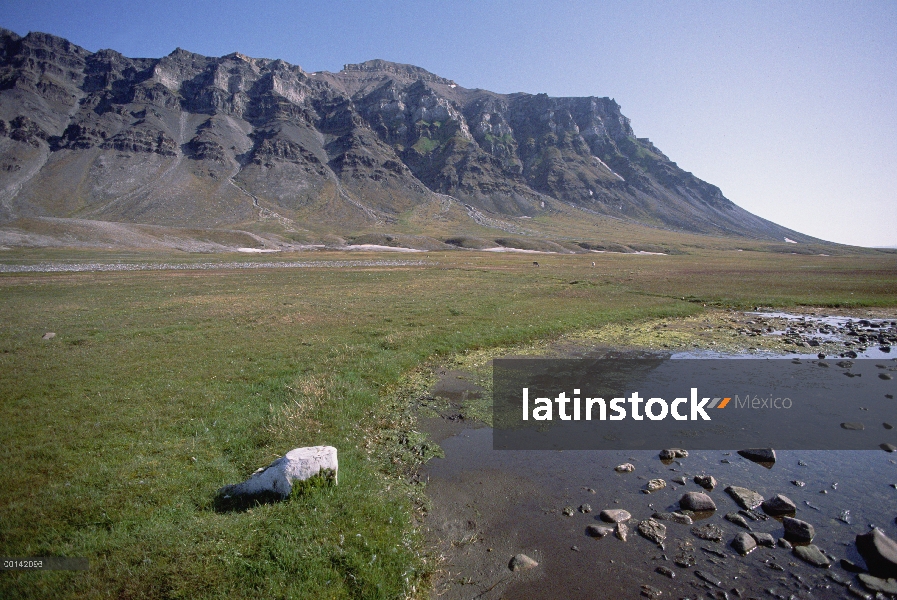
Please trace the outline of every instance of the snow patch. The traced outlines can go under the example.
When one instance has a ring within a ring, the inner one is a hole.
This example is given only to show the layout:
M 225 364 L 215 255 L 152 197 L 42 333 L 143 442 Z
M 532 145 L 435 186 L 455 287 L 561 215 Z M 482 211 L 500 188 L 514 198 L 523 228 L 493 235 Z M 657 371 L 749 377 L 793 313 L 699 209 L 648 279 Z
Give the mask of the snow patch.
M 796 244 L 799 243 L 785 236 L 784 240 L 787 244 L 788 243 Z
M 344 249 L 351 250 L 381 251 L 408 252 L 422 252 L 422 250 L 404 247 L 398 247 L 370 244 L 361 244 L 357 245 L 350 245 Z
M 246 247 L 238 248 L 237 249 L 238 252 L 249 253 L 271 253 L 280 252 L 280 250 L 276 249 L 251 248 Z

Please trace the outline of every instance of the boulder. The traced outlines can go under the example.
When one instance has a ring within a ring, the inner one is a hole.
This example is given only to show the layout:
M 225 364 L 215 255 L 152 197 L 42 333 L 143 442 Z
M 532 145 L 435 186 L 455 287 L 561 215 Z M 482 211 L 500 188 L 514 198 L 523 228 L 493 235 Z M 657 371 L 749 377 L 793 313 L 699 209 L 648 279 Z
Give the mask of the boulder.
M 731 543 L 732 548 L 736 550 L 739 554 L 744 555 L 748 554 L 757 547 L 757 542 L 750 534 L 743 532 L 737 534 Z
M 776 463 L 776 454 L 773 448 L 756 448 L 754 449 L 747 449 L 739 450 L 738 454 L 747 459 L 759 463 Z
M 804 543 L 808 543 L 812 541 L 815 535 L 815 528 L 810 524 L 801 520 L 789 517 L 784 517 L 783 523 L 785 534 L 785 538 L 793 542 Z
M 870 573 L 875 576 L 883 578 L 897 578 L 897 543 L 886 535 L 881 529 L 875 528 L 867 533 L 856 536 L 856 543 L 858 551 L 865 561 Z
M 291 494 L 294 482 L 307 480 L 313 477 L 321 477 L 325 482 L 337 484 L 338 469 L 337 448 L 330 446 L 314 446 L 293 449 L 283 457 L 276 460 L 267 467 L 259 469 L 244 482 L 223 487 L 218 491 L 219 498 L 225 501 L 284 499 Z
M 665 449 L 660 452 L 659 456 L 661 460 L 672 460 L 678 458 L 685 458 L 689 456 L 687 450 L 679 448 L 671 448 L 669 449 Z
M 725 490 L 736 502 L 740 506 L 745 509 L 750 510 L 754 509 L 762 503 L 764 499 L 760 494 L 749 489 L 737 486 L 728 486 Z
M 802 560 L 816 567 L 827 568 L 831 565 L 830 561 L 817 546 L 811 544 L 804 546 L 796 546 L 793 550 L 793 554 Z
M 794 502 L 784 495 L 778 494 L 777 495 L 764 501 L 762 504 L 763 511 L 772 516 L 779 516 L 794 513 L 796 510 L 796 506 Z

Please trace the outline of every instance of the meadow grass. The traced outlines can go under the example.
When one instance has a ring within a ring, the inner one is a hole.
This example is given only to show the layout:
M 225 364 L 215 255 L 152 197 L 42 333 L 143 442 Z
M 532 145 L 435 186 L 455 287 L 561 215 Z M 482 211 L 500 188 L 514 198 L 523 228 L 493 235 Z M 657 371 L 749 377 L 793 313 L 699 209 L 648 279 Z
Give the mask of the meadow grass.
M 709 306 L 897 306 L 897 256 L 820 257 L 746 252 L 721 252 L 676 256 L 495 254 L 459 251 L 376 258 L 430 260 L 429 266 L 0 275 L 0 507 L 0 556 L 88 556 L 89 571 L 0 572 L 1 597 L 233 598 L 391 598 L 424 595 L 433 565 L 415 528 L 424 497 L 412 471 L 437 449 L 416 431 L 408 380 L 421 366 L 471 351 L 531 342 L 608 324 L 696 314 Z M 312 487 L 282 503 L 260 505 L 245 511 L 217 512 L 213 501 L 218 487 L 239 481 L 296 446 L 331 444 L 340 450 L 339 486 Z M 362 254 L 316 254 L 278 257 L 295 260 L 359 259 Z M 21 252 L 3 254 L 6 262 L 26 262 L 60 255 Z M 196 256 L 152 256 L 144 260 L 196 261 Z M 78 259 L 109 260 L 112 255 L 82 253 Z M 47 330 L 57 334 L 53 340 L 40 340 Z

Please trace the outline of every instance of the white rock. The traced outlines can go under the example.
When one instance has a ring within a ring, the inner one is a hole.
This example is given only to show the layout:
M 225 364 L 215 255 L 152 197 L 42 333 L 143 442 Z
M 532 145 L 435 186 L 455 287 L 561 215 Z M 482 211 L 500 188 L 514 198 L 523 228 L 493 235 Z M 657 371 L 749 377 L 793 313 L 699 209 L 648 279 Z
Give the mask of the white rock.
M 331 446 L 312 446 L 293 449 L 284 456 L 265 468 L 261 468 L 245 481 L 239 484 L 227 486 L 220 491 L 225 496 L 251 496 L 272 493 L 286 497 L 291 493 L 293 481 L 306 480 L 323 472 L 333 471 L 333 484 L 337 483 L 338 468 L 337 449 Z

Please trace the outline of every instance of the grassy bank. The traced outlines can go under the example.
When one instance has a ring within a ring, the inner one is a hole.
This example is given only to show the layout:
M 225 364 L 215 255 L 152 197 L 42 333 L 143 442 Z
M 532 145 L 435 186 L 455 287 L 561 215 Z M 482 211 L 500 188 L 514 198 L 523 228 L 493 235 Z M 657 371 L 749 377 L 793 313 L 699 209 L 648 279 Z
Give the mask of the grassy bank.
M 3 470 L 0 474 L 0 554 L 7 556 L 87 556 L 89 572 L 0 572 L 0 597 L 402 597 L 420 592 L 428 571 L 413 524 L 420 491 L 408 471 L 431 450 L 414 430 L 397 389 L 404 375 L 425 360 L 494 346 L 509 346 L 603 325 L 694 314 L 709 306 L 897 306 L 897 257 L 826 257 L 744 252 L 667 256 L 597 254 L 581 256 L 449 252 L 429 254 L 430 266 L 2 275 L 0 281 L 0 433 Z M 294 446 L 332 444 L 340 450 L 340 485 L 243 512 L 216 513 L 212 501 L 219 486 L 239 481 Z M 323 253 L 280 258 L 330 260 L 363 258 Z M 28 260 L 29 256 L 4 254 L 3 261 Z M 47 330 L 57 334 L 53 340 L 40 340 Z

